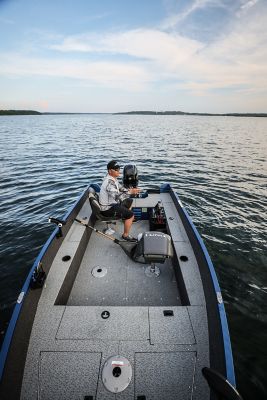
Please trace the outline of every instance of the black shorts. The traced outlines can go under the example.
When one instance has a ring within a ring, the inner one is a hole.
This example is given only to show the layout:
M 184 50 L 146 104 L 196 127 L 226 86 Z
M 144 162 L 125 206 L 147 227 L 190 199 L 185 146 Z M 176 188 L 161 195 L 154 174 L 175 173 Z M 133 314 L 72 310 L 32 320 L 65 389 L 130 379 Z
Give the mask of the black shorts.
M 102 215 L 108 217 L 114 217 L 124 219 L 129 219 L 135 214 L 129 208 L 131 207 L 133 200 L 134 199 L 128 198 L 121 203 L 112 205 L 110 209 L 101 212 Z

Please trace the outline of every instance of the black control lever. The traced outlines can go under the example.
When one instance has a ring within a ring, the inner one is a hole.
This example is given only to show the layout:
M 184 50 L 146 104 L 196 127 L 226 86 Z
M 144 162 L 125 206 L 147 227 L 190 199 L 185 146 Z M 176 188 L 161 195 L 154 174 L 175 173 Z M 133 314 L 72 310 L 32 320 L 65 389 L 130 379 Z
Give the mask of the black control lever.
M 66 222 L 59 219 L 53 217 L 49 217 L 48 221 L 49 223 L 53 223 L 57 225 L 59 229 L 57 235 L 55 236 L 59 237 L 62 237 L 63 235 L 62 230 L 62 226 L 66 224 Z

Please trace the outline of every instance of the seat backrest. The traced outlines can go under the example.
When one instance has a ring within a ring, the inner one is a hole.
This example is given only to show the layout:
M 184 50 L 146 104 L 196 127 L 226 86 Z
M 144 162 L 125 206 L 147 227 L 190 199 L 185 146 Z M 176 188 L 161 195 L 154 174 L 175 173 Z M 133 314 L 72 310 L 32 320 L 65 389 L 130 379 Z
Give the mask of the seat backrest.
M 142 260 L 140 261 L 148 264 L 155 263 L 164 263 L 167 258 L 173 257 L 173 250 L 171 242 L 171 237 L 167 234 L 161 232 L 155 231 L 150 231 L 148 232 L 144 232 L 140 238 L 134 251 L 132 257 L 135 261 Z
M 91 187 L 89 189 L 89 196 L 88 194 L 90 205 L 91 205 L 92 213 L 98 220 L 105 221 L 115 221 L 119 219 L 121 218 L 119 217 L 114 217 L 116 216 L 111 217 L 103 216 L 103 214 L 101 212 L 98 195 L 96 191 Z
M 89 190 L 89 201 L 92 209 L 92 213 L 99 219 L 103 219 L 103 217 L 101 214 L 101 209 L 99 203 L 97 194 L 94 189 L 90 187 Z

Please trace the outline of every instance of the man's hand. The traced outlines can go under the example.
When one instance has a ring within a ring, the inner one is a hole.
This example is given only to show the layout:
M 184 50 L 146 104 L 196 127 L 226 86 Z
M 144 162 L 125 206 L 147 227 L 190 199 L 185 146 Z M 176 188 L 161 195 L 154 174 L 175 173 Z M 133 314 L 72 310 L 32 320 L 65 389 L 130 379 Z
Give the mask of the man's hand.
M 139 194 L 140 193 L 140 189 L 138 188 L 133 188 L 129 189 L 128 193 L 131 194 Z

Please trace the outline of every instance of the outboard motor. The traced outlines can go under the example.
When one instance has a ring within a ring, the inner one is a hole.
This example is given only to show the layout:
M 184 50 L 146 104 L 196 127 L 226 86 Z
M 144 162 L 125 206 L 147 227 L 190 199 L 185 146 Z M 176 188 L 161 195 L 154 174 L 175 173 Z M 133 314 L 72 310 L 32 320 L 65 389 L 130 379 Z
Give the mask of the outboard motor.
M 124 187 L 129 188 L 136 188 L 138 185 L 138 172 L 137 167 L 133 164 L 129 164 L 124 167 L 123 174 L 123 183 Z

